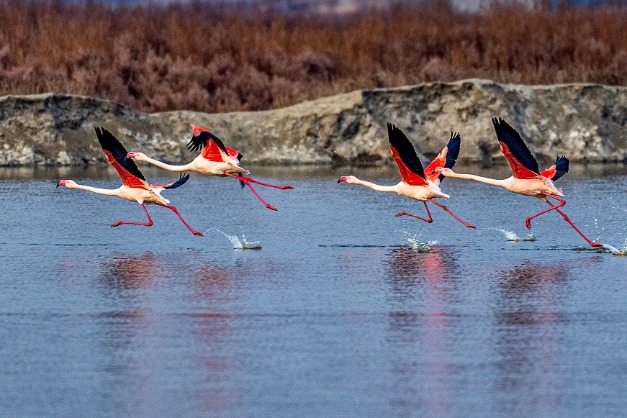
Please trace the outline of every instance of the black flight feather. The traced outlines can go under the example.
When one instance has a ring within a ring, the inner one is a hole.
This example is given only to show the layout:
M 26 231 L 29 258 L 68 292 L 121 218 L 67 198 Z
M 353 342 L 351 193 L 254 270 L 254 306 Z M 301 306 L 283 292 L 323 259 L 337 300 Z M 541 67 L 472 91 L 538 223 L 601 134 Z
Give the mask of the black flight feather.
M 461 137 L 459 133 L 455 132 L 451 132 L 451 136 L 449 141 L 447 145 L 447 153 L 444 168 L 452 169 L 454 166 L 458 157 L 460 151 L 461 141 Z M 439 177 L 440 183 L 446 177 L 440 173 Z
M 119 141 L 116 137 L 107 130 L 103 128 L 95 127 L 95 130 L 100 144 L 103 150 L 110 152 L 114 159 L 125 169 L 134 176 L 145 181 L 144 177 L 133 160 L 131 159 L 127 159 L 126 156 L 128 153 L 124 146 Z
M 555 162 L 556 170 L 556 172 L 552 179 L 554 181 L 555 181 L 561 177 L 569 171 L 569 159 L 564 156 L 560 157 L 558 156 Z
M 179 187 L 184 184 L 188 181 L 190 176 L 189 175 L 189 174 L 184 173 L 186 174 L 180 174 L 180 176 L 178 180 L 165 186 L 164 188 L 167 189 L 174 189 Z
M 412 144 L 403 132 L 397 127 L 391 123 L 387 123 L 389 141 L 392 147 L 396 149 L 401 159 L 409 170 L 423 178 L 425 178 L 424 169 Z
M 538 163 L 516 130 L 499 117 L 494 117 L 492 119 L 498 140 L 505 143 L 512 154 L 524 167 L 535 173 L 539 173 Z
M 211 133 L 207 131 L 201 131 L 198 136 L 193 136 L 189 143 L 187 144 L 187 148 L 191 151 L 198 151 L 207 146 L 210 140 L 214 140 L 219 148 L 226 153 L 226 148 L 220 139 Z

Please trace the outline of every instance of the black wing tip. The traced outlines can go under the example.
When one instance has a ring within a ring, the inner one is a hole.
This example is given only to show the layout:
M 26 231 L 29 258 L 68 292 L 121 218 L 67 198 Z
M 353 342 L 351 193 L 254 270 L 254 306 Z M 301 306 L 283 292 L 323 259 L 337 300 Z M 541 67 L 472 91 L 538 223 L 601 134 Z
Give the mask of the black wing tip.
M 459 132 L 451 131 L 451 136 L 447 146 L 448 149 L 444 166 L 446 168 L 453 168 L 458 158 L 461 146 L 461 136 Z M 438 176 L 441 182 L 445 177 L 442 175 Z
M 111 151 L 116 147 L 124 148 L 123 146 L 117 138 L 111 132 L 106 129 L 102 127 L 94 127 L 97 137 L 102 148 L 106 150 Z
M 567 157 L 563 156 L 559 157 L 558 155 L 558 157 L 556 160 L 556 167 L 557 167 L 565 172 L 565 173 L 569 171 L 569 160 Z
M 555 163 L 556 171 L 555 175 L 553 177 L 553 181 L 555 181 L 567 173 L 568 173 L 569 169 L 569 160 L 567 157 L 563 156 L 557 156 Z
M 174 182 L 168 187 L 165 188 L 167 189 L 174 189 L 179 187 L 186 183 L 189 179 L 190 175 L 186 173 L 181 173 L 178 180 Z
M 196 140 L 196 137 L 193 137 L 186 146 L 186 148 L 190 151 L 197 151 L 203 148 L 204 144 L 200 140 Z

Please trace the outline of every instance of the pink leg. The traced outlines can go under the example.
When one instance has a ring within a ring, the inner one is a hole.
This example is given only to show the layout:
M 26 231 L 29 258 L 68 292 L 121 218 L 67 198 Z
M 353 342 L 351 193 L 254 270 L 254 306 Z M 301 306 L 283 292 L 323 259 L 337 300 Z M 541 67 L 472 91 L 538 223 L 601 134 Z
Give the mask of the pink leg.
M 225 174 L 231 177 L 235 178 L 239 180 L 247 186 L 249 187 L 249 188 L 252 192 L 266 208 L 276 211 L 278 210 L 277 208 L 273 206 L 268 203 L 262 198 L 261 197 L 252 186 L 250 183 L 252 179 L 246 177 L 229 174 Z
M 570 224 L 573 229 L 592 247 L 603 247 L 603 244 L 592 241 L 585 236 L 574 224 L 568 217 L 565 213 L 560 210 L 561 209 L 556 208 L 555 210 L 559 213 L 566 222 Z
M 231 174 L 225 174 L 227 175 L 236 178 L 245 183 L 253 183 L 268 187 L 270 187 L 285 190 L 289 189 L 293 189 L 293 186 L 285 185 L 275 185 L 263 182 L 249 177 L 245 177 Z
M 112 227 L 116 227 L 125 224 L 132 225 L 136 225 L 149 227 L 153 225 L 153 222 L 144 204 L 140 204 L 145 213 L 148 220 L 146 223 L 139 222 L 119 221 L 116 222 L 110 225 Z
M 191 228 L 191 227 L 182 217 L 176 208 L 177 207 L 172 206 L 168 206 L 160 204 L 158 204 L 158 205 L 169 209 L 173 211 L 177 216 L 192 233 L 197 236 L 203 236 L 203 234 L 202 233 Z
M 438 206 L 445 210 L 448 213 L 465 226 L 471 228 L 476 229 L 476 226 L 465 221 L 460 218 L 456 215 L 446 206 L 435 201 L 431 199 L 428 199 L 429 202 Z
M 530 228 L 530 219 L 534 218 L 544 213 L 554 210 L 558 212 L 562 217 L 590 246 L 595 247 L 603 247 L 603 245 L 599 243 L 593 241 L 587 238 L 574 224 L 564 212 L 558 209 L 566 204 L 565 200 L 561 198 L 555 196 L 551 196 L 547 195 L 547 197 L 551 197 L 561 203 L 556 206 L 551 205 L 551 203 L 546 200 L 547 204 L 548 204 L 552 207 L 550 208 L 530 217 L 526 219 L 527 228 Z
M 427 223 L 432 223 L 433 220 L 430 212 L 428 207 L 427 206 L 425 201 L 423 201 L 426 211 L 429 217 L 428 219 L 426 218 L 421 217 L 417 215 L 406 212 L 400 212 L 396 214 L 397 217 L 404 216 L 409 216 L 423 221 Z
M 526 218 L 525 222 L 527 229 L 531 229 L 531 220 L 543 214 L 553 210 L 556 210 L 566 204 L 565 200 L 558 197 L 557 197 L 546 195 L 546 198 L 551 197 L 560 202 L 559 205 L 554 206 L 546 199 L 545 198 L 545 202 L 551 206 L 549 209 L 546 209 L 527 218 Z

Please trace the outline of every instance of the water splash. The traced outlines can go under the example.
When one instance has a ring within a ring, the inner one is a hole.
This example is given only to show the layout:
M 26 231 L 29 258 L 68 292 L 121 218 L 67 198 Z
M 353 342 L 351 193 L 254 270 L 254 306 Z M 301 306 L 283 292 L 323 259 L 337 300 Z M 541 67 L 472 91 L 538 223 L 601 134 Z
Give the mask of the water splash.
M 509 241 L 513 242 L 528 241 L 526 242 L 536 241 L 536 239 L 533 233 L 530 233 L 524 237 L 519 237 L 515 232 L 507 230 L 495 228 L 487 228 L 487 229 L 501 232 L 506 238 Z
M 224 232 L 216 228 L 210 228 L 210 230 L 214 230 L 221 233 L 225 237 L 230 241 L 234 249 L 242 250 L 249 249 L 259 250 L 262 249 L 261 243 L 258 241 L 247 241 L 245 236 L 243 233 L 241 239 L 235 235 L 231 235 Z
M 408 238 L 408 241 L 411 245 L 412 250 L 418 253 L 430 253 L 433 248 L 433 246 L 437 244 L 437 241 L 429 241 L 425 243 L 420 242 L 414 238 Z
M 611 253 L 615 255 L 623 256 L 627 256 L 627 238 L 624 243 L 622 248 L 619 249 L 612 246 L 608 244 L 602 244 L 604 249 L 608 250 Z

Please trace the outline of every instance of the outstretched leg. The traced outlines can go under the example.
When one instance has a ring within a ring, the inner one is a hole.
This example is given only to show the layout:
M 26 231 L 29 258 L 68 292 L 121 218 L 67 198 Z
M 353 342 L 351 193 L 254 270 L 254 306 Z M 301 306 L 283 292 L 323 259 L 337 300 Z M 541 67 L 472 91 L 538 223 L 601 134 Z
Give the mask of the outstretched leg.
M 531 220 L 541 215 L 553 210 L 557 210 L 558 208 L 562 207 L 566 204 L 565 200 L 558 197 L 552 196 L 545 193 L 543 193 L 547 198 L 550 197 L 558 201 L 560 203 L 557 205 L 552 205 L 545 197 L 545 201 L 548 205 L 549 203 L 550 208 L 537 213 L 527 218 L 526 217 L 525 224 L 527 229 L 531 229 Z
M 548 204 L 552 207 L 539 213 L 527 219 L 527 227 L 530 228 L 529 220 L 544 213 L 554 210 L 558 212 L 567 223 L 592 247 L 603 247 L 603 244 L 598 243 L 591 240 L 584 235 L 574 224 L 564 212 L 558 209 L 566 204 L 565 200 L 555 196 L 551 196 L 547 195 L 547 197 L 551 197 L 561 203 L 555 206 L 551 205 L 551 203 L 546 200 L 547 204 Z
M 232 177 L 237 178 L 241 181 L 253 183 L 268 187 L 280 189 L 285 190 L 289 189 L 293 189 L 293 186 L 285 185 L 275 185 L 263 182 L 252 178 L 229 174 Z
M 456 215 L 446 206 L 435 201 L 431 199 L 427 199 L 427 201 L 440 207 L 443 209 L 461 223 L 465 226 L 471 228 L 476 229 L 476 226 L 465 221 L 460 218 Z
M 169 206 L 157 203 L 158 205 L 169 209 L 173 211 L 177 216 L 192 233 L 197 236 L 203 236 L 203 234 L 202 233 L 191 228 L 191 227 L 182 217 L 178 211 L 175 206 Z
M 225 173 L 228 176 L 235 178 L 239 180 L 246 185 L 259 200 L 265 207 L 271 210 L 277 211 L 278 209 L 275 207 L 266 202 L 256 191 L 252 186 L 250 183 L 251 183 L 253 179 L 246 177 L 231 174 Z M 253 182 L 259 183 L 261 183 L 257 181 Z M 274 186 L 269 186 L 272 187 L 276 187 Z M 291 187 L 289 186 L 284 186 L 287 187 Z
M 397 217 L 404 216 L 409 216 L 423 221 L 427 223 L 432 223 L 433 220 L 430 212 L 428 206 L 427 206 L 425 201 L 423 201 L 427 214 L 429 217 L 428 219 L 426 218 L 421 217 L 417 215 L 406 212 L 400 212 L 396 214 Z
M 285 185 L 275 185 L 264 182 L 251 178 L 228 173 L 225 173 L 225 175 L 235 178 L 250 186 L 249 183 L 253 183 L 268 187 L 270 187 L 285 190 L 289 189 L 293 189 L 293 186 Z
M 136 225 L 149 227 L 153 225 L 153 222 L 144 204 L 139 205 L 141 206 L 145 213 L 148 221 L 146 223 L 138 222 L 122 221 L 118 221 L 110 225 L 112 227 L 116 227 L 125 224 L 132 225 Z

